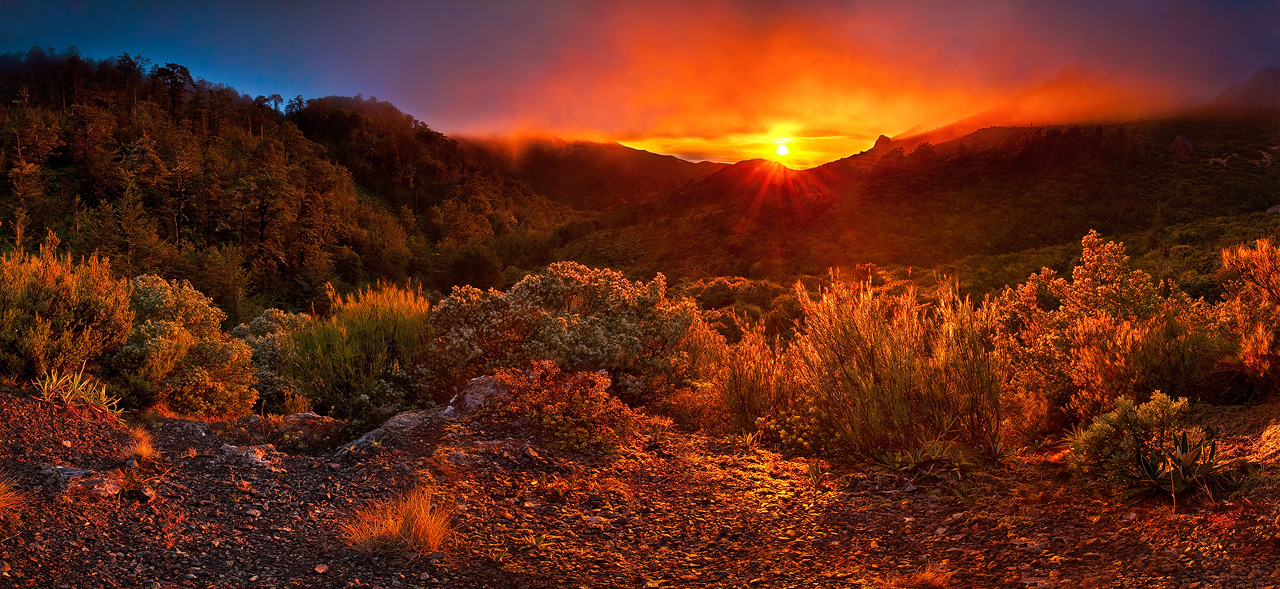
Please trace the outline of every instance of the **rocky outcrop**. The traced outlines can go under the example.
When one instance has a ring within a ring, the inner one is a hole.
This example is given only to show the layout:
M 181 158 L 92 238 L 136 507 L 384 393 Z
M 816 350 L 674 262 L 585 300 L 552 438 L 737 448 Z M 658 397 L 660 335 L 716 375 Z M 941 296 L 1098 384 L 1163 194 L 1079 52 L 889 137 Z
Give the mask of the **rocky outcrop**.
M 1175 138 L 1171 147 L 1172 155 L 1175 162 L 1182 163 L 1191 163 L 1197 160 L 1190 139 L 1181 135 Z
M 390 418 L 380 427 L 365 434 L 353 442 L 344 445 L 336 452 L 335 456 L 341 456 L 351 452 L 363 450 L 376 445 L 395 444 L 411 440 L 414 431 L 424 428 L 430 428 L 446 420 L 459 418 L 509 395 L 509 387 L 490 377 L 484 376 L 471 379 L 463 389 L 451 399 L 449 405 L 443 409 L 403 412 Z

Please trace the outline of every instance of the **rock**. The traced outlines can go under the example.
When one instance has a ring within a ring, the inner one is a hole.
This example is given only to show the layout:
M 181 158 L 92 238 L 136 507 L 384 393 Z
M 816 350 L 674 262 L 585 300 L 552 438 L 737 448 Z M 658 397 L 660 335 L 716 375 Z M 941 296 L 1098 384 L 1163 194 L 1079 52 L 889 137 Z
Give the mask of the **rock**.
M 459 417 L 489 404 L 498 398 L 504 398 L 508 395 L 510 390 L 508 386 L 488 376 L 482 376 L 470 380 L 461 392 L 456 395 L 450 400 L 449 405 L 441 414 L 445 416 L 453 418 Z
M 122 486 L 118 481 L 101 475 L 93 477 L 83 477 L 75 479 L 69 485 L 67 491 L 70 494 L 90 495 L 100 498 L 108 498 L 118 495 Z
M 376 443 L 391 442 L 406 438 L 409 432 L 430 419 L 433 413 L 426 411 L 411 411 L 398 414 L 390 418 L 380 427 L 368 432 L 355 441 L 345 445 L 336 452 L 335 456 L 341 456 L 353 451 L 362 450 L 372 446 Z
M 245 514 L 251 517 L 257 518 L 261 516 L 261 511 L 254 509 L 249 509 L 244 511 Z
M 528 457 L 535 460 L 540 458 L 539 454 L 531 447 L 525 447 L 524 454 Z
M 70 495 L 79 495 L 103 498 L 113 497 L 120 493 L 122 486 L 119 482 L 107 475 L 92 470 L 58 466 L 46 466 L 42 471 L 45 475 L 55 479 L 55 483 L 65 492 Z
M 1174 161 L 1180 163 L 1191 163 L 1197 160 L 1189 138 L 1179 135 L 1173 142 L 1171 149 Z
M 141 488 L 128 491 L 123 495 L 125 498 L 137 501 L 141 503 L 150 503 L 157 495 L 156 491 L 149 487 L 143 487 Z
M 1271 207 L 1266 210 L 1266 213 L 1280 213 L 1280 205 L 1276 205 L 1276 206 Z
M 322 574 L 326 573 L 329 569 L 328 565 L 323 564 L 319 564 L 314 567 L 315 573 Z
M 258 446 L 235 446 L 227 444 L 223 444 L 220 449 L 223 460 L 239 457 L 244 458 L 246 462 L 258 467 L 265 467 L 269 468 L 273 466 L 273 455 L 281 455 L 275 449 L 273 445 L 269 444 Z
M 73 443 L 68 440 L 62 440 L 61 445 L 67 448 L 71 448 Z

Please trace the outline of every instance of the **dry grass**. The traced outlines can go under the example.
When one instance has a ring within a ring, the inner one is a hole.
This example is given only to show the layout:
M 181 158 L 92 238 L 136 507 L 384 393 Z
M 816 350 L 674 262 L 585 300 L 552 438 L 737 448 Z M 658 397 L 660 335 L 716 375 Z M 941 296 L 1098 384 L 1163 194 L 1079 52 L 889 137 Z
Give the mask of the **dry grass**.
M 452 531 L 451 517 L 444 507 L 434 501 L 430 489 L 419 488 L 398 499 L 377 502 L 357 512 L 354 519 L 341 525 L 342 532 L 351 546 L 360 552 L 367 553 L 386 551 L 403 553 L 414 552 L 437 552 L 444 545 Z
M 129 433 L 133 441 L 132 445 L 125 451 L 125 456 L 131 458 L 135 458 L 141 461 L 149 461 L 154 459 L 160 454 L 154 446 L 150 433 L 146 430 L 144 426 L 134 426 L 129 428 Z
M 292 415 L 311 412 L 313 409 L 313 402 L 310 398 L 292 391 L 285 391 L 284 398 L 284 415 Z
M 15 525 L 23 511 L 27 507 L 28 499 L 27 494 L 19 490 L 11 479 L 0 478 L 0 525 Z
M 953 572 L 946 570 L 941 566 L 930 563 L 923 568 L 909 575 L 891 577 L 883 583 L 882 588 L 887 589 L 948 589 L 953 587 L 951 579 Z

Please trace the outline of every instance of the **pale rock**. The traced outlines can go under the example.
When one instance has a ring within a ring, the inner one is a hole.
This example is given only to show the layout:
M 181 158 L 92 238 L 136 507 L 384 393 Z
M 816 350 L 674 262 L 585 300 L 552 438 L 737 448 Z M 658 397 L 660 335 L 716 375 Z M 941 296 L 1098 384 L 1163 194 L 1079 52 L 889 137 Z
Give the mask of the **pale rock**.
M 472 378 L 461 391 L 450 400 L 449 405 L 441 414 L 446 417 L 456 418 L 492 403 L 495 399 L 508 397 L 510 389 L 507 385 L 487 376 Z

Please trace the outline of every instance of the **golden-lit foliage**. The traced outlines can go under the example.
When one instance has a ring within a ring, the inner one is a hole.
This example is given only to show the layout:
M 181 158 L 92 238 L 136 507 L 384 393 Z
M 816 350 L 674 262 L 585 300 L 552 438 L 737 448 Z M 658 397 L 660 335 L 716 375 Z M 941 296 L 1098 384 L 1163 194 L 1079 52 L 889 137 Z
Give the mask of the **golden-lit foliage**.
M 341 525 L 342 533 L 353 548 L 364 553 L 387 551 L 402 553 L 415 552 L 437 552 L 444 546 L 452 531 L 451 517 L 444 507 L 435 501 L 431 489 L 417 488 L 401 498 L 377 502 L 358 511 L 351 520 Z

